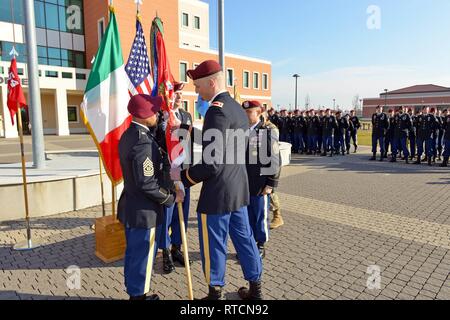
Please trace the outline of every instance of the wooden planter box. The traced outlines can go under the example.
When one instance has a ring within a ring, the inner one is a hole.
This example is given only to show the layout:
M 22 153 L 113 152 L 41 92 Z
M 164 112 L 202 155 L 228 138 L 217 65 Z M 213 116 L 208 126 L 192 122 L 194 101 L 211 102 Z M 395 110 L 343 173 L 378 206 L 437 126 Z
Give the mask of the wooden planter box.
M 125 255 L 126 244 L 125 235 L 125 231 L 124 227 L 119 221 L 115 219 L 111 216 L 106 216 L 108 217 L 96 218 L 95 228 L 96 248 L 95 255 L 101 260 L 106 263 L 111 263 L 123 259 Z

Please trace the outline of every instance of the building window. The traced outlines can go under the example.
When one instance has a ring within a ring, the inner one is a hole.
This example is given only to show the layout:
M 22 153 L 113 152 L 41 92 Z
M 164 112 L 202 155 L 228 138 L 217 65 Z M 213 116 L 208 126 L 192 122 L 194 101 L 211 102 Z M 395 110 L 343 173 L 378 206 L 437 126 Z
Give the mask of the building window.
M 86 74 L 78 73 L 76 73 L 76 79 L 79 80 L 86 80 Z
M 183 82 L 187 83 L 188 82 L 187 73 L 186 75 L 187 69 L 188 64 L 185 62 L 180 62 L 180 81 Z
M 227 83 L 228 87 L 233 87 L 234 83 L 234 70 L 232 69 L 227 69 Z
M 45 77 L 50 78 L 58 78 L 58 72 L 56 71 L 45 71 Z
M 253 89 L 259 89 L 259 73 L 255 72 L 253 74 Z
M 194 20 L 195 24 L 194 22 L 194 28 L 198 30 L 199 30 L 201 26 L 200 25 L 200 17 L 196 16 L 195 16 Z
M 202 118 L 202 116 L 200 114 L 199 112 L 198 114 L 197 107 L 195 107 L 194 110 L 194 119 L 197 120 L 201 120 Z M 194 102 L 195 106 L 197 106 L 198 101 L 196 101 Z
M 250 72 L 246 71 L 244 71 L 243 74 L 243 87 L 248 89 L 250 86 L 249 81 L 250 83 Z
M 263 90 L 268 90 L 269 88 L 268 74 L 265 74 L 264 72 L 262 80 L 263 84 Z
M 68 106 L 68 121 L 73 123 L 74 122 L 78 122 L 78 111 L 76 106 Z
M 65 79 L 71 79 L 73 78 L 73 74 L 69 72 L 62 72 L 62 78 Z
M 185 100 L 183 100 L 182 103 L 182 107 L 184 110 L 189 112 L 189 101 Z
M 185 27 L 189 27 L 189 15 L 186 13 L 182 13 L 182 25 Z
M 98 43 L 100 44 L 101 41 L 104 35 L 105 31 L 105 22 L 104 18 L 103 18 L 98 21 Z

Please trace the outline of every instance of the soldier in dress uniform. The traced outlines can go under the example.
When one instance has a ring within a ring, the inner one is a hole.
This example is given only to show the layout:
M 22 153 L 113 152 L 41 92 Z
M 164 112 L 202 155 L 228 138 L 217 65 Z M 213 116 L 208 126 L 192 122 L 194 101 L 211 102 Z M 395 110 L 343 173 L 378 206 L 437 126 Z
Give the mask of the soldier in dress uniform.
M 308 154 L 311 155 L 315 155 L 319 152 L 318 147 L 318 142 L 319 122 L 319 118 L 316 113 L 314 109 L 309 110 L 310 117 L 308 123 L 308 141 L 309 139 L 308 146 L 309 151 Z
M 323 139 L 324 139 L 322 134 L 323 132 L 322 123 L 323 125 L 323 119 L 325 115 L 325 114 L 324 110 L 319 110 L 319 114 L 318 115 L 319 119 L 318 128 L 318 136 L 317 140 L 318 150 L 318 154 L 320 154 L 320 150 L 322 150 L 323 143 Z
M 269 196 L 278 185 L 280 170 L 280 158 L 277 131 L 272 131 L 260 117 L 262 112 L 262 105 L 257 101 L 245 101 L 242 105 L 248 116 L 250 128 L 249 137 L 249 142 L 247 150 L 247 173 L 249 182 L 250 198 L 250 204 L 247 208 L 249 216 L 250 223 L 261 257 L 264 258 L 265 254 L 265 244 L 269 238 L 268 216 L 269 206 Z
M 184 266 L 184 256 L 181 251 L 181 247 L 182 243 L 180 225 L 179 219 L 178 206 L 174 206 L 173 213 L 170 225 L 171 230 L 170 241 L 172 245 L 171 250 L 172 259 Z M 183 124 L 190 126 L 193 124 L 192 116 L 188 111 L 183 109 L 182 104 L 182 94 L 184 87 L 183 83 L 174 82 L 174 87 L 175 99 L 173 107 L 175 115 L 182 125 Z M 183 144 L 187 158 L 185 162 L 182 166 L 183 170 L 190 167 L 194 158 L 194 140 L 193 135 L 189 136 L 187 131 L 180 134 L 179 137 L 180 142 L 187 142 Z M 190 202 L 190 188 L 185 188 L 185 197 L 182 206 L 184 219 L 185 229 L 187 232 Z
M 202 63 L 194 70 L 190 70 L 186 73 L 193 81 L 197 93 L 206 101 L 210 101 L 210 106 L 205 116 L 203 130 L 203 162 L 184 170 L 177 168 L 171 169 L 171 176 L 174 181 L 181 181 L 187 188 L 203 182 L 197 207 L 200 249 L 204 274 L 209 288 L 209 293 L 205 299 L 217 300 L 222 298 L 222 289 L 225 285 L 225 274 L 227 251 L 227 239 L 229 234 L 236 250 L 245 278 L 249 283 L 249 288 L 240 288 L 238 294 L 243 300 L 262 299 L 262 261 L 250 225 L 247 207 L 250 203 L 249 186 L 245 162 L 246 139 L 240 139 L 241 144 L 236 151 L 235 137 L 229 139 L 229 134 L 234 135 L 236 131 L 247 132 L 249 128 L 247 117 L 243 109 L 230 95 L 226 90 L 225 76 L 222 67 L 215 61 L 209 60 Z M 242 163 L 229 160 L 244 155 Z M 214 136 L 212 140 L 210 135 Z
M 427 161 L 427 158 L 422 159 L 422 156 L 424 152 L 424 146 L 426 139 L 426 133 L 427 129 L 426 128 L 427 126 L 425 121 L 429 110 L 429 107 L 423 107 L 421 112 L 417 115 L 417 141 L 416 139 L 417 147 L 417 158 L 416 162 L 413 163 L 416 164 L 421 164 L 423 160 L 424 161 Z
M 278 120 L 278 127 L 280 135 L 280 141 L 283 142 L 290 142 L 289 129 L 289 120 L 287 116 L 287 111 L 286 109 L 282 109 L 280 118 Z
M 447 167 L 449 162 L 450 152 L 450 115 L 447 109 L 444 109 L 442 114 L 443 118 L 443 127 L 444 131 L 443 142 L 444 148 L 443 157 L 443 161 L 440 167 Z
M 388 156 L 389 148 L 391 151 L 391 155 L 393 151 L 394 139 L 394 135 L 396 123 L 396 114 L 394 110 L 393 109 L 389 109 L 388 111 L 388 115 L 389 119 L 388 118 L 389 123 L 389 127 L 387 130 L 385 137 L 385 152 L 383 156 L 383 158 L 387 158 Z
M 322 156 L 327 156 L 327 152 L 330 152 L 330 157 L 334 156 L 333 155 L 334 149 L 334 141 L 333 141 L 336 130 L 337 132 L 338 126 L 337 121 L 333 115 L 331 115 L 331 111 L 330 109 L 326 109 L 322 124 L 323 147 L 323 151 Z
M 163 100 L 159 97 L 154 98 L 147 95 L 138 95 L 131 98 L 128 105 L 128 110 L 133 117 L 131 125 L 122 136 L 119 143 L 119 153 L 124 182 L 124 188 L 119 200 L 118 211 L 118 218 L 125 228 L 126 240 L 126 249 L 124 267 L 124 274 L 126 290 L 131 300 L 160 300 L 157 295 L 147 296 L 150 290 L 151 274 L 161 232 L 161 225 L 163 218 L 163 207 L 171 206 L 177 201 L 184 201 L 182 192 L 175 193 L 162 187 L 167 184 L 163 176 L 163 150 L 149 129 L 157 126 L 158 119 L 157 115 Z
M 400 107 L 398 111 L 400 112 L 396 116 L 395 126 L 394 133 L 394 141 L 391 162 L 397 162 L 397 156 L 399 148 L 403 149 L 403 154 L 407 165 L 409 162 L 409 152 L 407 146 L 407 140 L 409 135 L 409 131 L 410 131 L 413 125 L 412 120 L 408 113 L 404 113 L 404 108 Z
M 355 129 L 354 130 L 354 125 L 350 118 L 350 114 L 346 114 L 345 117 L 344 117 L 348 125 L 348 128 L 345 133 L 345 143 L 346 147 L 347 155 L 350 153 L 351 141 L 351 137 L 352 133 Z M 356 148 L 355 146 L 355 150 L 356 152 Z
M 443 148 L 444 125 L 444 118 L 441 110 L 438 110 L 437 115 L 437 119 L 439 123 L 439 124 L 436 135 L 437 135 L 436 140 L 436 147 L 434 160 L 436 158 L 436 154 L 437 152 L 437 157 L 440 162 L 441 160 L 441 159 Z
M 351 110 L 350 113 L 350 121 L 352 122 L 353 126 L 353 128 L 351 132 L 351 138 L 353 142 L 354 148 L 354 153 L 356 153 L 358 148 L 358 132 L 361 127 L 361 124 L 359 119 L 356 115 L 355 110 Z
M 417 126 L 417 117 L 414 113 L 412 108 L 408 108 L 408 113 L 411 118 L 412 124 L 411 130 L 409 132 L 410 155 L 410 160 L 414 159 L 416 155 L 416 146 Z
M 338 156 L 340 154 L 345 155 L 345 148 L 346 150 L 345 141 L 345 134 L 349 127 L 348 123 L 344 117 L 342 117 L 342 113 L 343 112 L 340 111 L 336 112 L 336 120 L 338 124 L 338 128 L 335 132 L 335 151 Z
M 377 105 L 376 109 L 376 113 L 372 115 L 372 149 L 373 157 L 369 160 L 376 160 L 377 144 L 379 143 L 381 155 L 379 160 L 382 161 L 385 153 L 385 149 L 384 141 L 385 135 L 389 127 L 389 122 L 386 114 L 382 112 L 382 107 Z

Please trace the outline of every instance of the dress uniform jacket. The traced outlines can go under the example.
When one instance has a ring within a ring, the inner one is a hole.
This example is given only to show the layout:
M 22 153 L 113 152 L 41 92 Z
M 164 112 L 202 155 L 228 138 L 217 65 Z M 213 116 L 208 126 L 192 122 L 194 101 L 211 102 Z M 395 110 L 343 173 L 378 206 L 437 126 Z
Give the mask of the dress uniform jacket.
M 372 135 L 376 136 L 377 137 L 384 137 L 386 133 L 389 128 L 389 123 L 387 115 L 384 113 L 376 114 L 375 112 L 372 117 Z
M 357 130 L 359 130 L 361 128 L 361 124 L 359 118 L 356 116 L 354 116 L 350 118 L 351 123 L 352 121 L 353 127 L 352 131 Z
M 323 118 L 322 129 L 322 135 L 325 137 L 333 136 L 336 129 L 337 130 L 338 128 L 338 124 L 335 117 L 333 116 L 326 116 Z
M 444 136 L 444 140 L 450 141 L 450 115 L 446 115 L 448 116 L 444 116 L 443 119 Z
M 399 138 L 401 137 L 405 138 L 409 137 L 409 133 L 412 128 L 413 124 L 411 118 L 409 114 L 404 113 L 397 116 L 396 115 L 395 133 L 395 137 Z
M 154 227 L 162 222 L 163 206 L 171 206 L 174 202 L 175 198 L 175 194 L 162 187 L 163 183 L 163 151 L 152 134 L 142 126 L 132 123 L 122 137 L 119 143 L 119 150 L 120 160 L 124 181 L 124 188 L 119 201 L 118 210 L 118 218 L 127 228 L 144 228 L 148 229 Z
M 310 116 L 310 120 L 308 123 L 308 128 L 307 132 L 308 136 L 317 136 L 319 135 L 320 125 L 320 120 L 318 116 L 316 115 L 311 117 Z
M 433 138 L 437 129 L 439 125 L 437 118 L 432 114 L 428 114 L 420 116 L 419 121 L 418 138 L 424 140 Z
M 260 196 L 266 186 L 274 188 L 278 187 L 278 182 L 280 174 L 281 162 L 279 148 L 277 139 L 272 135 L 272 131 L 268 125 L 260 122 L 250 134 L 249 142 L 247 152 L 247 164 L 246 166 L 249 183 L 250 196 Z M 264 168 L 269 168 L 270 166 L 271 175 L 264 174 L 262 170 Z M 260 161 L 265 157 L 270 158 L 270 163 L 264 164 Z M 258 155 L 265 153 L 262 158 Z
M 249 128 L 247 115 L 239 104 L 232 98 L 227 91 L 218 95 L 211 104 L 205 116 L 203 130 L 203 136 L 211 129 L 219 130 L 222 133 L 224 142 L 219 152 L 223 153 L 219 156 L 215 155 L 219 160 L 211 164 L 211 161 L 205 162 L 205 156 L 201 163 L 181 172 L 181 179 L 185 187 L 189 187 L 199 183 L 203 182 L 197 209 L 197 212 L 207 214 L 217 214 L 236 211 L 248 205 L 250 200 L 248 182 L 245 163 L 239 164 L 226 164 L 227 153 L 231 152 L 236 154 L 234 139 L 227 140 L 227 130 L 243 130 L 245 133 Z M 212 139 L 203 139 L 203 151 L 210 149 L 209 145 L 215 142 L 207 141 Z

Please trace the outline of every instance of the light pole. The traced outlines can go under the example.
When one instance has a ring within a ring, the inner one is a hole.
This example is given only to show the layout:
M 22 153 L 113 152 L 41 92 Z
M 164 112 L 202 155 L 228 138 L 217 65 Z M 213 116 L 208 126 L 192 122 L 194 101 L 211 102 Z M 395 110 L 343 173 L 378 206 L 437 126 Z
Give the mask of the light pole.
M 333 99 L 333 110 L 335 110 L 335 105 L 336 99 Z
M 384 112 L 386 110 L 387 104 L 387 97 L 388 89 L 384 89 L 385 93 L 385 99 Z
M 363 111 L 363 103 L 362 105 L 363 99 L 360 99 L 360 110 L 361 114 L 360 112 L 361 115 Z M 356 114 L 358 115 L 358 111 Z
M 294 74 L 293 76 L 295 79 L 295 110 L 298 110 L 298 88 L 297 90 L 298 86 L 298 78 L 301 76 L 298 74 Z

